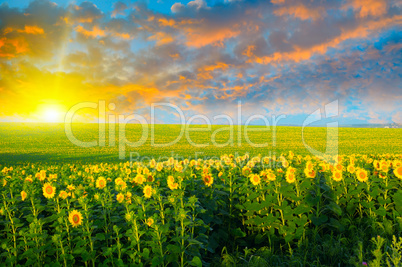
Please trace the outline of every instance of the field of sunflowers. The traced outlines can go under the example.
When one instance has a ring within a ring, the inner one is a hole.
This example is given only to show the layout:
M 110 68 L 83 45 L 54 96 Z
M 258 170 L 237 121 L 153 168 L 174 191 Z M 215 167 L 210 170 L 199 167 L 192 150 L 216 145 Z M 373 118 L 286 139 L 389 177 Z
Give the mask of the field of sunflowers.
M 224 155 L 214 159 L 183 159 L 169 158 L 165 161 L 88 164 L 65 163 L 57 165 L 33 163 L 11 166 L 1 166 L 0 181 L 0 265 L 59 266 L 233 266 L 314 266 L 401 266 L 402 250 L 402 154 L 352 155 L 320 158 L 287 152 L 277 156 Z

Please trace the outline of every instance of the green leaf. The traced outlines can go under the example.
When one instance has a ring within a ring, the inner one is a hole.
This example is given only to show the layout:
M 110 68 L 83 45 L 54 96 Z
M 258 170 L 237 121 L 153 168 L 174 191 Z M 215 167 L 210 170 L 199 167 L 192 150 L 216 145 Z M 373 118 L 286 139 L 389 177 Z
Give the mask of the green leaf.
M 96 239 L 101 241 L 105 240 L 105 235 L 102 233 L 97 233 L 95 237 Z
M 327 223 L 328 217 L 326 215 L 322 215 L 318 217 L 314 216 L 311 217 L 311 220 L 315 226 L 319 226 L 325 223 L 326 221 Z
M 383 206 L 380 207 L 376 210 L 374 211 L 377 215 L 382 216 L 386 216 L 387 212 Z
M 199 241 L 195 239 L 187 239 L 187 240 L 189 243 L 189 245 L 202 245 L 202 242 Z
M 148 258 L 149 260 L 149 256 L 150 252 L 148 248 L 144 248 L 143 252 L 141 254 L 143 258 L 147 260 Z
M 202 267 L 202 263 L 201 259 L 197 256 L 195 256 L 190 263 L 191 267 L 192 266 Z
M 332 202 L 326 207 L 335 213 L 339 216 L 342 215 L 342 209 L 334 202 Z
M 170 253 L 175 254 L 179 254 L 181 251 L 180 247 L 176 245 L 170 244 L 167 247 L 167 249 Z
M 157 256 L 153 257 L 152 261 L 152 265 L 151 265 L 152 267 L 157 266 L 159 266 L 163 264 L 163 259 L 161 257 Z
M 244 238 L 246 235 L 247 234 L 243 232 L 240 228 L 236 228 L 236 229 L 231 230 L 232 235 L 236 238 Z

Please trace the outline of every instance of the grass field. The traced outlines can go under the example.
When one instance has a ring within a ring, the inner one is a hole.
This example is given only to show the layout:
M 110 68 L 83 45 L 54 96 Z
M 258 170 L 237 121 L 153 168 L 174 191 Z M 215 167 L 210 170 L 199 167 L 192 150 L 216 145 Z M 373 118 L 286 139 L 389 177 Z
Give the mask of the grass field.
M 24 124 L 8 123 L 0 123 L 0 163 L 7 163 L 34 162 L 46 160 L 48 162 L 57 162 L 61 160 L 65 162 L 119 162 L 119 132 L 116 125 L 115 146 L 109 146 L 109 139 L 108 125 L 106 128 L 105 147 L 96 146 L 89 148 L 78 147 L 70 142 L 65 133 L 63 124 L 38 124 L 28 123 Z M 145 143 L 138 148 L 126 147 L 126 159 L 130 158 L 130 152 L 136 152 L 142 157 L 176 156 L 183 157 L 209 157 L 232 153 L 240 155 L 247 153 L 251 155 L 279 155 L 290 150 L 298 154 L 305 155 L 310 154 L 302 142 L 302 127 L 288 127 L 282 126 L 276 127 L 276 138 L 273 138 L 273 128 L 263 131 L 249 131 L 248 135 L 251 142 L 258 144 L 267 143 L 267 147 L 254 147 L 247 142 L 244 135 L 244 128 L 240 128 L 241 136 L 241 144 L 238 143 L 238 127 L 234 126 L 233 143 L 222 147 L 217 147 L 212 144 L 211 139 L 212 133 L 218 129 L 223 131 L 216 133 L 216 143 L 225 144 L 229 139 L 230 135 L 228 130 L 222 130 L 224 126 L 212 126 L 211 131 L 189 133 L 189 138 L 198 144 L 209 143 L 206 147 L 195 147 L 191 145 L 185 135 L 174 145 L 166 147 L 156 147 L 151 145 L 151 130 L 148 131 L 148 137 Z M 398 153 L 402 151 L 402 129 L 364 128 L 339 128 L 339 154 L 371 154 Z M 326 128 L 312 127 L 304 130 L 305 143 L 317 150 L 325 152 L 326 138 Z M 156 144 L 167 143 L 176 139 L 180 133 L 180 125 L 155 125 L 155 132 L 154 139 Z M 74 135 L 81 141 L 87 141 L 98 140 L 98 124 L 77 124 L 72 126 Z M 129 124 L 126 129 L 126 138 L 133 142 L 140 140 L 142 133 L 141 125 Z M 262 128 L 255 126 L 250 126 L 249 129 Z

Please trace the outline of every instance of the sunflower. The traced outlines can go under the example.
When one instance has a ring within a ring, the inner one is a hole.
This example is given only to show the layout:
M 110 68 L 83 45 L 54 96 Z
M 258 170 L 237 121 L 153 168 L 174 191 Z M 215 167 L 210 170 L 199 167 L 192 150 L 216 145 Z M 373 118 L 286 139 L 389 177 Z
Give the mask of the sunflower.
M 161 172 L 163 168 L 163 163 L 157 163 L 156 170 L 159 172 Z
M 124 196 L 122 193 L 118 193 L 120 194 L 117 194 L 116 199 L 119 203 L 122 203 L 125 197 Z
M 130 213 L 126 213 L 125 216 L 125 218 L 129 223 L 133 217 L 133 215 L 131 211 Z
M 343 168 L 342 164 L 338 163 L 333 167 L 338 171 L 342 171 L 343 169 Z
M 71 184 L 67 186 L 67 188 L 70 192 L 71 191 L 75 190 L 75 186 Z
M 333 180 L 338 182 L 342 180 L 343 179 L 342 175 L 343 177 L 342 171 L 334 170 L 332 178 Z
M 388 165 L 382 165 L 381 167 L 381 171 L 382 171 L 386 173 L 388 172 Z
M 275 181 L 276 180 L 276 176 L 273 172 L 269 172 L 267 175 L 267 179 L 270 181 Z
M 66 199 L 68 197 L 68 193 L 66 191 L 62 190 L 59 194 L 59 197 L 63 199 Z
M 385 179 L 387 176 L 387 174 L 383 172 L 380 172 L 379 175 L 380 178 Z
M 347 170 L 349 173 L 354 173 L 356 170 L 355 166 L 353 165 L 348 165 Z
M 47 198 L 49 199 L 54 197 L 56 189 L 56 188 L 51 185 L 52 184 L 46 183 L 45 183 L 43 187 L 43 195 Z
M 286 181 L 289 183 L 294 183 L 295 181 L 295 174 L 292 172 L 287 172 L 286 175 Z
M 46 171 L 45 170 L 41 170 L 39 174 L 39 177 L 38 177 L 40 181 L 42 181 L 46 179 Z
M 150 227 L 154 224 L 154 220 L 152 218 L 148 218 L 146 221 L 146 224 Z
M 289 162 L 287 160 L 283 160 L 282 162 L 282 166 L 286 168 L 289 167 Z
M 134 182 L 137 184 L 141 184 L 139 185 L 143 184 L 143 183 L 145 179 L 143 175 L 141 174 L 137 174 L 135 178 L 134 177 Z
M 319 165 L 321 168 L 320 172 L 325 172 L 327 169 L 326 164 L 322 163 Z
M 127 192 L 125 196 L 126 198 L 127 203 L 131 204 L 132 200 L 132 193 L 131 192 Z
M 252 184 L 255 186 L 259 185 L 261 180 L 259 175 L 257 174 L 251 174 L 249 177 Z
M 251 169 L 249 167 L 245 166 L 244 166 L 242 170 L 242 174 L 247 177 L 248 176 L 251 174 Z
M 94 199 L 97 200 L 99 199 L 99 194 L 95 193 L 97 194 L 94 194 Z
M 27 182 L 31 182 L 32 184 L 33 180 L 31 176 L 28 177 L 26 177 L 25 180 Z
M 152 196 L 153 190 L 151 186 L 148 185 L 144 187 L 143 191 L 144 195 L 146 198 L 150 198 Z
M 27 196 L 27 194 L 25 191 L 21 191 L 21 198 L 23 202 L 25 200 Z
M 310 161 L 309 160 L 306 164 L 306 169 L 309 171 L 313 170 L 314 166 L 312 162 Z
M 288 174 L 289 173 L 295 173 L 296 172 L 296 168 L 290 167 L 287 169 Z
M 68 218 L 73 227 L 76 227 L 82 224 L 82 221 L 83 217 L 81 213 L 76 210 L 72 210 L 74 211 L 70 212 L 69 217 L 70 218 Z
M 173 176 L 169 175 L 167 178 L 167 182 L 170 183 L 174 183 L 175 180 Z
M 172 190 L 179 188 L 178 187 L 178 183 L 172 182 L 168 182 L 168 187 Z
M 127 187 L 127 183 L 125 181 L 121 181 L 117 186 L 118 187 L 122 190 L 125 190 Z
M 392 162 L 392 166 L 395 167 L 393 168 L 400 167 L 402 166 L 402 161 L 400 160 L 395 160 Z
M 119 186 L 120 185 L 124 182 L 122 178 L 119 177 L 115 179 L 115 184 Z
M 205 175 L 204 174 L 202 178 L 204 183 L 204 184 L 209 187 L 213 184 L 213 177 L 209 174 Z
M 156 164 L 155 158 L 154 160 L 153 158 L 150 162 L 150 168 L 155 168 Z
M 147 176 L 147 180 L 146 178 L 147 182 L 148 182 L 152 183 L 153 181 L 154 183 L 155 179 L 152 173 L 149 173 Z
M 183 168 L 183 166 L 179 164 L 176 164 L 174 168 L 176 171 L 177 172 L 182 172 Z
M 356 174 L 357 178 L 360 182 L 364 182 L 368 181 L 368 175 L 366 170 L 362 169 L 358 169 L 357 171 L 356 169 Z
M 102 189 L 106 187 L 106 183 L 107 183 L 106 179 L 103 177 L 99 177 L 96 181 L 96 186 L 97 188 Z
M 309 178 L 315 178 L 316 174 L 315 170 L 313 169 L 309 170 L 307 167 L 304 171 L 306 177 Z
M 393 171 L 396 177 L 400 179 L 402 179 L 402 166 L 398 166 L 400 167 L 395 168 Z

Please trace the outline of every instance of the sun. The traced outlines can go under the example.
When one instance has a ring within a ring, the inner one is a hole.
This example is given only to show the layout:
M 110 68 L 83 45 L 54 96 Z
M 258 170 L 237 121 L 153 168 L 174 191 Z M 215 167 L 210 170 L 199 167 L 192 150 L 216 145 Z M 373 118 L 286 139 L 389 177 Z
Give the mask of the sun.
M 40 107 L 39 117 L 40 121 L 49 123 L 53 123 L 62 122 L 64 118 L 64 114 L 65 115 L 61 106 L 57 105 L 51 105 L 47 104 L 49 105 L 44 105 Z
M 47 109 L 49 110 L 45 110 L 44 115 L 44 120 L 47 122 L 57 122 L 60 115 L 59 111 L 54 109 Z

